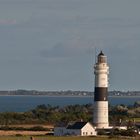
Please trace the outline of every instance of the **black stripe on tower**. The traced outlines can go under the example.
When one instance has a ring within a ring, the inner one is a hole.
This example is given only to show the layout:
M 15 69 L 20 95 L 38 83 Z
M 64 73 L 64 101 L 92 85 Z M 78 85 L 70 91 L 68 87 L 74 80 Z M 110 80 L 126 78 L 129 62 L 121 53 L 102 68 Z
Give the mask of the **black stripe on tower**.
M 108 92 L 108 88 L 106 87 L 95 87 L 94 97 L 94 101 L 108 101 L 108 95 L 107 97 Z

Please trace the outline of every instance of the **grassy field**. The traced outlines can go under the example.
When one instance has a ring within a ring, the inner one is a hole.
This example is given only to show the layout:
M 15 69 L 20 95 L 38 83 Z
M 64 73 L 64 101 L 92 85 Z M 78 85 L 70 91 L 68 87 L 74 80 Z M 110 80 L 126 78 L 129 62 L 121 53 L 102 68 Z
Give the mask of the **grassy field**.
M 38 137 L 40 136 L 36 137 L 38 136 L 34 137 L 35 140 L 133 140 L 131 139 L 139 140 L 140 138 L 140 137 L 138 138 L 113 138 L 99 137 L 55 137 L 51 136 L 53 137 L 48 136 L 40 137 L 42 136 Z M 9 136 L 2 136 L 1 135 L 0 140 L 30 140 L 30 137 L 28 136 L 23 137 Z
M 134 118 L 135 122 L 140 122 L 140 118 Z

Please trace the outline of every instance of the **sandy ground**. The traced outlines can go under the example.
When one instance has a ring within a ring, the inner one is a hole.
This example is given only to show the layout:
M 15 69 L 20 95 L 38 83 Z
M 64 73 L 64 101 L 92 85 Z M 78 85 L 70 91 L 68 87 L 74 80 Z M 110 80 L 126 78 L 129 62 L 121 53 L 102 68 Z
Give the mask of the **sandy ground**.
M 44 135 L 48 133 L 48 131 L 5 131 L 1 130 L 0 132 L 0 136 L 7 136 L 10 135 L 8 136 L 17 135 Z
M 52 129 L 55 127 L 52 125 L 47 125 L 37 124 L 31 125 L 25 124 L 21 124 L 23 125 L 7 125 L 10 127 L 18 127 L 29 128 L 37 126 L 42 126 L 40 127 Z M 0 127 L 2 126 L 1 124 Z
M 13 130 L 7 130 L 9 131 L 0 130 L 0 136 L 4 136 L 19 135 L 44 135 L 48 133 L 50 132 L 48 131 L 29 131 L 15 130 L 17 131 Z M 33 125 L 29 125 L 23 124 L 25 125 L 7 125 L 10 127 L 18 127 L 29 128 L 37 126 L 42 126 L 40 127 L 52 129 L 55 127 L 52 125 L 39 125 L 37 124 Z

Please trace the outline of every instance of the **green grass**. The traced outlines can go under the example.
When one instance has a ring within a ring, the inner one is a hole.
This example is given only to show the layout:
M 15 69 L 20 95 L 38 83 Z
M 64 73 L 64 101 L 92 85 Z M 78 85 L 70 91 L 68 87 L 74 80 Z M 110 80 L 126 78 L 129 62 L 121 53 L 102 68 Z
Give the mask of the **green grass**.
M 135 122 L 140 122 L 140 118 L 134 118 Z
M 113 138 L 109 139 L 111 138 L 101 137 L 61 137 L 47 136 L 34 136 L 34 139 L 37 140 L 130 140 L 133 138 L 127 138 L 129 139 L 123 138 Z M 13 136 L 0 136 L 0 140 L 30 140 L 30 136 L 23 136 L 19 137 Z M 134 139 L 137 140 L 139 140 L 139 138 Z

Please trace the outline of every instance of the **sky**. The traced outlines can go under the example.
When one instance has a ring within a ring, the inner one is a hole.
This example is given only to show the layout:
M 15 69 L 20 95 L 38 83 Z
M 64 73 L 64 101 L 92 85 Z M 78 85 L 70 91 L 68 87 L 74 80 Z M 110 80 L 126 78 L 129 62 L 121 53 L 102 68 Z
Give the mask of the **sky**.
M 140 0 L 64 0 L 0 0 L 0 90 L 14 90 L 19 89 L 42 90 L 81 90 L 94 91 L 94 72 L 93 68 L 95 61 L 95 56 L 102 50 L 108 58 L 108 63 L 110 67 L 109 82 L 109 90 L 122 90 L 126 91 L 131 90 L 140 90 L 140 7 Z

